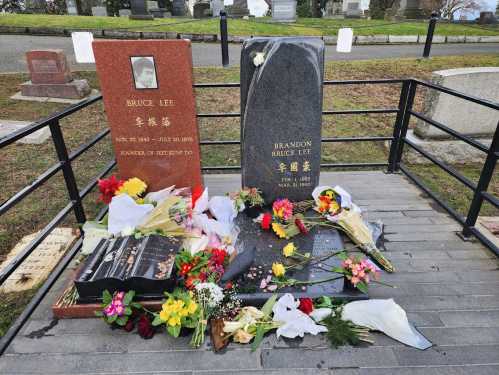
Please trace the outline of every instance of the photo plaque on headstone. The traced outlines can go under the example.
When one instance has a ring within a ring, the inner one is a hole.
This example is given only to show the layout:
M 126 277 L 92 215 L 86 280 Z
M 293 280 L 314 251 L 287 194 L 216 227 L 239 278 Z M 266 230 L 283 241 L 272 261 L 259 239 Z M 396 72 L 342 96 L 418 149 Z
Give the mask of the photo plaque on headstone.
M 244 42 L 241 54 L 241 123 L 242 153 L 242 186 L 256 187 L 262 190 L 266 202 L 270 203 L 277 198 L 285 197 L 295 201 L 309 199 L 312 191 L 319 181 L 321 154 L 321 139 L 324 57 L 324 45 L 322 39 L 316 38 L 285 37 L 287 38 L 254 38 Z M 254 58 L 257 53 L 263 53 L 265 62 L 255 67 Z
M 137 177 L 147 182 L 149 191 L 156 191 L 171 185 L 180 187 L 201 185 L 200 156 L 198 130 L 193 86 L 191 46 L 189 40 L 144 40 L 140 41 L 124 40 L 98 40 L 93 42 L 93 47 L 98 75 L 100 80 L 107 117 L 110 124 L 112 139 L 121 178 Z

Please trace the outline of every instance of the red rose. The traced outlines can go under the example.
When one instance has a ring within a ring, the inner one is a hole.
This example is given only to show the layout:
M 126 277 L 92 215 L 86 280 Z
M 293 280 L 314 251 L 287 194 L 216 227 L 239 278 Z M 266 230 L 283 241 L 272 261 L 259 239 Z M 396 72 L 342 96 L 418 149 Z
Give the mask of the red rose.
M 195 285 L 196 281 L 198 281 L 198 278 L 193 276 L 189 276 L 185 281 L 185 287 L 188 289 L 193 289 Z
M 264 214 L 262 219 L 261 224 L 262 229 L 267 230 L 269 231 L 272 220 L 272 216 L 270 213 L 266 213 Z
M 233 288 L 233 284 L 232 281 L 228 281 L 225 286 L 225 289 L 231 289 Z
M 106 179 L 98 179 L 98 187 L 101 194 L 99 200 L 107 204 L 109 204 L 118 189 L 123 185 L 124 181 L 117 179 L 113 174 L 110 178 Z
M 308 315 L 314 310 L 312 298 L 301 298 L 299 299 L 300 303 L 298 308 L 304 313 Z
M 148 314 L 142 314 L 139 319 L 137 326 L 139 335 L 144 339 L 149 339 L 153 337 L 154 333 L 154 328 L 151 323 L 151 321 L 147 315 Z

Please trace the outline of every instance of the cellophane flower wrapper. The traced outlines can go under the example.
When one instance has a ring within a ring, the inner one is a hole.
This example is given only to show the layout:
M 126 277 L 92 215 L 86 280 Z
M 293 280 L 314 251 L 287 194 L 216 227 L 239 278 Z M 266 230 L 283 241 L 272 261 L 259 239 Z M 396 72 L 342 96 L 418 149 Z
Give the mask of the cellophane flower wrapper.
M 120 194 L 120 195 L 113 197 L 109 205 L 108 224 L 108 232 L 114 235 L 118 235 L 126 228 L 135 228 L 147 219 L 154 208 L 154 206 L 150 204 L 137 204 L 134 199 L 126 194 Z
M 276 303 L 273 307 L 273 321 L 283 324 L 277 329 L 276 333 L 277 337 L 283 336 L 288 338 L 303 337 L 305 333 L 316 335 L 322 332 L 327 332 L 327 328 L 324 326 L 316 324 L 312 318 L 298 309 L 300 302 L 293 297 L 294 296 L 286 292 Z
M 377 262 L 382 268 L 388 272 L 393 272 L 394 268 L 390 261 L 384 257 L 384 255 L 377 249 L 372 236 L 372 232 L 361 217 L 360 213 L 349 210 L 342 210 L 336 217 L 336 224 L 340 226 L 351 239 L 355 243 L 360 246 L 363 251 Z
M 185 233 L 185 228 L 183 223 L 187 216 L 187 204 L 184 198 L 177 196 L 170 196 L 161 203 L 157 205 L 142 224 L 137 227 L 143 234 L 156 233 L 160 233 L 169 236 L 183 236 Z
M 92 253 L 96 248 L 98 244 L 102 239 L 108 239 L 111 235 L 108 231 L 106 225 L 93 221 L 86 221 L 83 226 L 82 229 L 85 234 L 83 238 L 83 242 L 81 252 L 84 255 L 88 255 Z

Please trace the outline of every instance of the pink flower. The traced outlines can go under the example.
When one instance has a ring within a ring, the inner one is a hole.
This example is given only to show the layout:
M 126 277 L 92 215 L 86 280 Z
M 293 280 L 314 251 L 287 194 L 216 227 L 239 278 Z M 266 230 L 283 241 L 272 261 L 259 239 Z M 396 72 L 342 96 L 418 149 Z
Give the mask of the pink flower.
M 362 271 L 358 272 L 358 277 L 361 278 L 365 277 L 366 275 L 364 271 L 365 270 L 360 270 Z
M 352 264 L 352 260 L 349 258 L 345 260 L 344 263 L 346 265 L 351 265 Z
M 110 316 L 115 315 L 116 312 L 115 309 L 114 305 L 111 303 L 105 308 L 103 312 L 106 316 Z
M 357 269 L 352 269 L 352 271 L 351 271 L 354 276 L 357 276 L 359 272 L 358 273 Z
M 119 292 L 115 295 L 115 299 L 118 300 L 122 300 L 124 297 L 125 293 L 122 291 L 123 292 Z
M 123 305 L 120 305 L 115 307 L 116 313 L 118 316 L 122 316 L 124 313 L 124 309 Z
M 273 212 L 274 216 L 275 216 L 286 221 L 290 219 L 293 214 L 293 206 L 292 202 L 287 199 L 279 199 L 275 201 L 274 202 L 272 208 L 273 208 Z
M 351 279 L 351 281 L 354 286 L 361 281 L 360 280 L 358 277 L 354 276 Z

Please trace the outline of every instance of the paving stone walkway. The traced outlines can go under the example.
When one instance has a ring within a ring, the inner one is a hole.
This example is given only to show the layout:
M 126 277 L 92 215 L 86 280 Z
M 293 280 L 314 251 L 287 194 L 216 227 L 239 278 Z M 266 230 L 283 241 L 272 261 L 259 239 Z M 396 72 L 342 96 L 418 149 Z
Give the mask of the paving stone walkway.
M 347 347 L 331 350 L 323 337 L 306 336 L 303 340 L 279 340 L 273 335 L 266 337 L 259 350 L 252 354 L 248 346 L 230 344 L 224 355 L 211 352 L 209 340 L 200 350 L 191 350 L 188 345 L 189 338 L 171 339 L 165 334 L 157 334 L 152 340 L 142 340 L 138 335 L 112 331 L 97 319 L 80 319 L 52 320 L 50 306 L 62 288 L 62 283 L 53 289 L 0 360 L 0 374 L 248 374 L 419 375 L 499 375 L 499 273 L 497 259 L 479 243 L 463 242 L 456 234 L 460 227 L 449 216 L 435 209 L 435 205 L 401 175 L 390 175 L 379 172 L 339 172 L 322 174 L 321 182 L 325 184 L 338 184 L 352 192 L 355 201 L 367 210 L 369 220 L 380 219 L 386 224 L 387 254 L 393 261 L 398 272 L 384 277 L 385 281 L 398 285 L 397 289 L 372 286 L 371 298 L 394 298 L 408 313 L 409 318 L 435 346 L 423 352 L 407 347 L 381 334 L 374 334 L 376 344 L 363 347 Z M 205 179 L 212 195 L 239 188 L 239 175 L 212 175 Z

